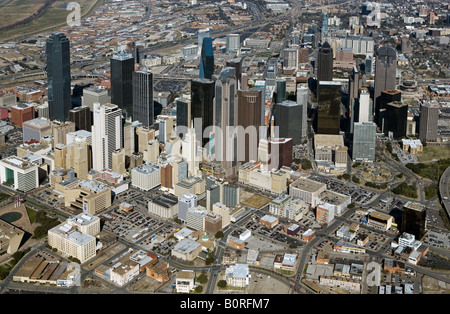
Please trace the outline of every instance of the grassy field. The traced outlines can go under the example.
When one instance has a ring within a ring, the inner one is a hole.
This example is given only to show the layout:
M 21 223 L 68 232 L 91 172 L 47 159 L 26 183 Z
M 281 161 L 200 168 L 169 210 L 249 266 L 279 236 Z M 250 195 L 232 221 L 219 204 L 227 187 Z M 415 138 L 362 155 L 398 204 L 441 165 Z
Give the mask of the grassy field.
M 428 162 L 433 160 L 434 159 L 448 158 L 450 155 L 450 145 L 428 145 L 423 148 L 423 152 L 418 153 L 417 155 L 420 162 Z
M 26 18 L 30 16 L 38 10 L 45 2 L 41 0 L 10 0 L 4 2 L 0 7 L 0 27 L 7 26 L 13 24 Z
M 6 31 L 0 32 L 0 41 L 4 41 L 19 38 L 23 35 L 31 35 L 46 31 L 57 31 L 62 27 L 67 25 L 67 17 L 73 11 L 66 10 L 67 1 L 60 1 L 58 0 L 37 19 L 30 23 L 22 25 Z M 42 0 L 11 0 L 9 5 L 0 7 L 0 17 L 5 16 L 11 17 L 3 23 L 12 24 L 22 19 L 21 16 L 25 13 L 17 13 L 22 7 L 23 3 L 30 3 L 35 2 L 40 3 L 32 5 L 33 8 L 28 8 L 28 10 L 35 9 L 31 13 L 35 12 L 43 2 Z M 82 19 L 93 12 L 92 11 L 107 0 L 78 0 L 76 2 L 80 4 Z M 10 13 L 12 9 L 16 9 L 14 13 Z

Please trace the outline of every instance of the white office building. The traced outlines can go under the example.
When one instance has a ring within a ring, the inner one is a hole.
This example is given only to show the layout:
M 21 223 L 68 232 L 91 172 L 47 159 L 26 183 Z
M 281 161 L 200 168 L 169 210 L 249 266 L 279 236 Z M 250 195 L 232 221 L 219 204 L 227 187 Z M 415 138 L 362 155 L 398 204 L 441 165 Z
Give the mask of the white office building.
M 16 190 L 27 192 L 36 188 L 39 187 L 39 178 L 38 171 L 39 165 L 42 160 L 41 158 L 33 158 L 35 157 L 40 157 L 35 155 L 31 155 L 27 157 L 21 158 L 15 156 L 11 156 L 0 160 L 0 183 L 10 186 Z
M 112 153 L 122 148 L 123 138 L 122 115 L 122 110 L 117 105 L 109 104 L 101 105 L 98 103 L 94 103 L 94 122 L 92 126 L 92 145 L 93 167 L 94 170 L 100 171 L 113 168 L 112 161 Z
M 132 169 L 131 174 L 131 182 L 133 186 L 142 190 L 148 191 L 156 187 L 161 184 L 161 171 L 160 167 L 152 163 L 146 162 L 146 163 Z

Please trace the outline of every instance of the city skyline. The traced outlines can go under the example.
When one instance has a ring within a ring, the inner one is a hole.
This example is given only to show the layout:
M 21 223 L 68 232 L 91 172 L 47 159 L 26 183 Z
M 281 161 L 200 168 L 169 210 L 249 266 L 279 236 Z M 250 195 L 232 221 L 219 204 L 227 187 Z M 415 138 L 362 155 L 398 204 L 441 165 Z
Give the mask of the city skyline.
M 449 294 L 450 282 L 445 273 L 450 267 L 449 213 L 450 153 L 450 66 L 449 62 L 450 8 L 447 3 L 427 1 L 416 3 L 397 0 L 385 3 L 338 0 L 334 1 L 182 0 L 89 0 L 62 5 L 51 2 L 25 7 L 14 0 L 0 3 L 0 15 L 9 14 L 0 25 L 0 290 L 1 294 L 87 294 L 142 295 L 169 299 L 166 310 L 192 309 L 227 310 L 267 309 L 277 311 L 306 295 L 354 294 Z

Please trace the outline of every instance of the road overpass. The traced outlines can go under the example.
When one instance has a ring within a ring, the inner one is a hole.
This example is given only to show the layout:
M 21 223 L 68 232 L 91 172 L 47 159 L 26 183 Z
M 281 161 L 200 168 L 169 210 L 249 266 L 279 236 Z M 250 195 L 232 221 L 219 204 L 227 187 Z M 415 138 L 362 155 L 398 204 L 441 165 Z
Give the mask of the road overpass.
M 449 193 L 450 179 L 450 167 L 448 167 L 441 176 L 439 184 L 439 193 L 441 205 L 442 205 L 446 212 L 448 217 L 450 217 L 450 202 L 449 197 L 450 197 Z

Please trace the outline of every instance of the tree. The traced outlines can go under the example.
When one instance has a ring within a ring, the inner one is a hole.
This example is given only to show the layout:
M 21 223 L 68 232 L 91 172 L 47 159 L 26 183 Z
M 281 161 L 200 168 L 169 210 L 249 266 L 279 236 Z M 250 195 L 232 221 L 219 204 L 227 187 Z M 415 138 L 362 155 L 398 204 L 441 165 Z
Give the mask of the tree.
M 195 290 L 196 293 L 202 293 L 203 291 L 203 286 L 200 285 L 196 287 Z
M 215 235 L 215 237 L 216 239 L 223 238 L 224 234 L 223 231 L 218 231 Z
M 204 284 L 208 282 L 208 276 L 204 273 L 200 274 L 197 278 L 197 280 L 200 284 Z
M 220 280 L 217 285 L 219 288 L 224 289 L 227 287 L 227 283 L 226 280 Z

